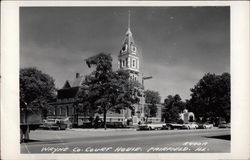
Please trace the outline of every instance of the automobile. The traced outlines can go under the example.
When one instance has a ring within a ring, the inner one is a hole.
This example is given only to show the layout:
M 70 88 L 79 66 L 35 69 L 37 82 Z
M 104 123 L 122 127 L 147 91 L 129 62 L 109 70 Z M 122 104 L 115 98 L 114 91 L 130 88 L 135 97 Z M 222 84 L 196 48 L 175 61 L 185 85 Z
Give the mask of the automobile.
M 197 123 L 193 122 L 188 122 L 190 123 L 185 123 L 182 125 L 182 129 L 197 129 L 199 126 L 198 127 Z
M 64 130 L 67 128 L 67 124 L 65 120 L 59 119 L 48 119 L 44 120 L 43 128 L 49 129 L 53 129 Z
M 211 124 L 207 122 L 203 123 L 199 123 L 198 126 L 199 129 L 209 129 L 213 128 L 213 124 Z
M 166 123 L 165 126 L 164 124 L 162 129 L 164 130 L 168 130 L 181 129 L 183 124 L 171 123 Z
M 226 123 L 226 121 L 221 121 L 218 126 L 218 128 L 230 128 L 230 123 Z
M 204 123 L 203 126 L 204 129 L 209 129 L 213 128 L 213 124 L 209 123 Z
M 157 130 L 162 129 L 165 124 L 163 123 L 143 123 L 145 124 L 140 124 L 138 127 L 139 130 Z

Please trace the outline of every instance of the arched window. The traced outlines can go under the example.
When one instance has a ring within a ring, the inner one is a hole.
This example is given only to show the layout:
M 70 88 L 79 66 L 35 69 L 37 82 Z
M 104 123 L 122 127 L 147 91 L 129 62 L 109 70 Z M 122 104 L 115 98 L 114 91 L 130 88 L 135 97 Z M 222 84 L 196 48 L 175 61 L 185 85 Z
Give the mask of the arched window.
M 122 51 L 125 51 L 126 49 L 126 47 L 124 45 L 122 48 Z

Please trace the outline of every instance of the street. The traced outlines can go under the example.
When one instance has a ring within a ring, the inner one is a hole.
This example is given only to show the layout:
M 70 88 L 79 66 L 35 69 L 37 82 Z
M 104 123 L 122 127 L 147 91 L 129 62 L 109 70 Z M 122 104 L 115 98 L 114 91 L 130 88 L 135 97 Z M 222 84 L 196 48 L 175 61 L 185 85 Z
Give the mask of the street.
M 230 152 L 230 129 L 219 129 L 214 129 L 180 130 L 159 130 L 149 131 L 121 130 L 109 129 L 105 131 L 102 129 L 93 130 L 75 129 L 62 131 L 52 130 L 38 130 L 30 132 L 30 141 L 26 143 L 21 143 L 21 153 L 97 153 L 187 153 L 217 153 L 215 152 L 223 153 Z

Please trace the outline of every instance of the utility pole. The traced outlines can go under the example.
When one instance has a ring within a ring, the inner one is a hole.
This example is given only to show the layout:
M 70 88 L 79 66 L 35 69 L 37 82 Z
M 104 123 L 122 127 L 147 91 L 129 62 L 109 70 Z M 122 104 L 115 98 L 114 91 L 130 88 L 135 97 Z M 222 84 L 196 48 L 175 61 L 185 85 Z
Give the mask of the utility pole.
M 151 76 L 143 76 L 143 73 L 142 75 L 142 89 L 143 87 L 142 92 L 142 99 L 141 103 L 142 107 L 142 112 L 141 116 L 144 117 L 145 117 L 145 111 L 144 107 L 145 103 L 145 93 L 144 95 L 145 89 L 144 84 L 144 80 L 148 80 L 154 78 Z

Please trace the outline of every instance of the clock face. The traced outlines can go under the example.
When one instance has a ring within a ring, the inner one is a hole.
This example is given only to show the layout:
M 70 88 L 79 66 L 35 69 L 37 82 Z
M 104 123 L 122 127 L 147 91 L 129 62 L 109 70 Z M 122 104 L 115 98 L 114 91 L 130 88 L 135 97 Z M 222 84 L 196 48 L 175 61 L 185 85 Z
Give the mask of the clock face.
M 126 46 L 123 46 L 122 51 L 126 51 Z
M 123 46 L 121 50 L 121 53 L 125 53 L 127 50 L 127 44 Z
M 136 47 L 132 46 L 131 51 L 132 49 L 132 53 L 136 54 Z

